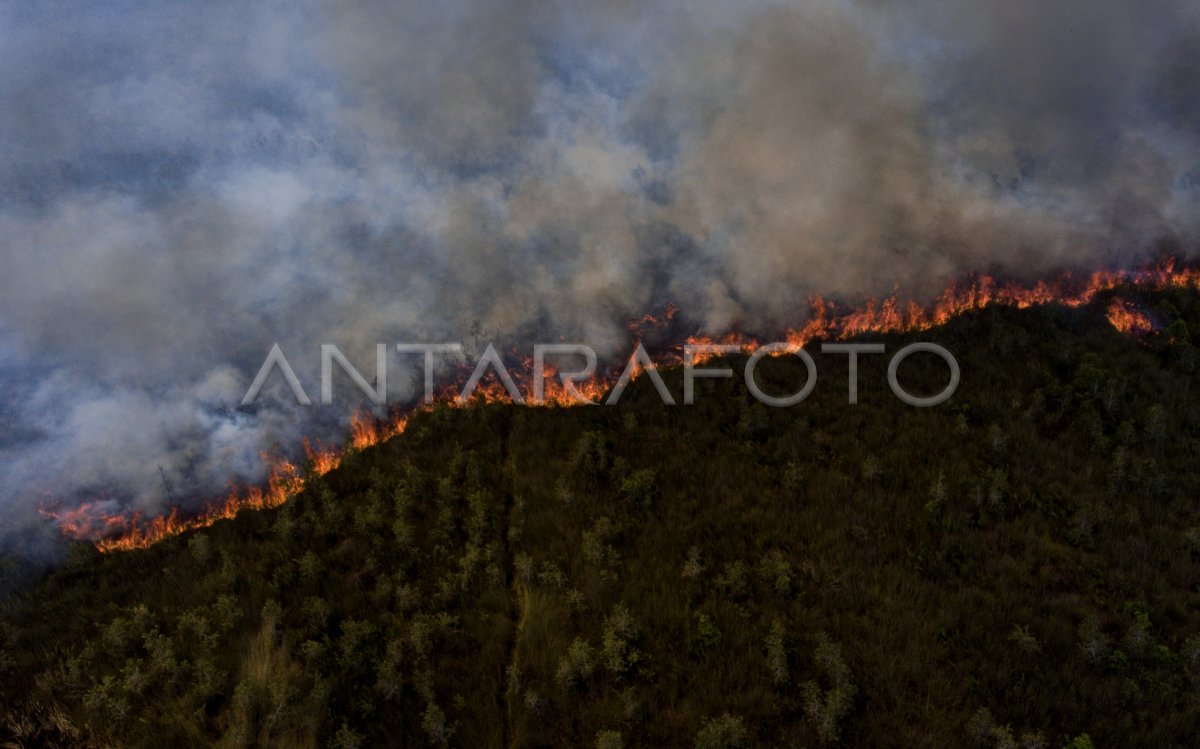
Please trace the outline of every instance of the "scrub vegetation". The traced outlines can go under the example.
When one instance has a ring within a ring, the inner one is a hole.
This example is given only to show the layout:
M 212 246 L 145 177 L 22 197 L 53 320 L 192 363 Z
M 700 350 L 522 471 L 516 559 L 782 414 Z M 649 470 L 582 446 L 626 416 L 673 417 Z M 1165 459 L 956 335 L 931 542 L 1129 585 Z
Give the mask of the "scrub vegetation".
M 1137 339 L 1112 330 L 1102 300 L 1086 308 L 986 309 L 923 333 L 871 337 L 893 351 L 911 340 L 936 341 L 956 354 L 963 382 L 949 403 L 923 410 L 900 403 L 886 385 L 887 355 L 859 357 L 858 405 L 847 405 L 846 356 L 818 355 L 820 380 L 811 398 L 791 408 L 772 409 L 751 398 L 740 379 L 699 381 L 695 406 L 667 407 L 641 378 L 614 408 L 439 407 L 416 416 L 403 436 L 355 453 L 279 510 L 251 512 L 137 552 L 106 554 L 78 544 L 61 567 L 8 597 L 0 624 L 0 744 L 18 747 L 625 747 L 1040 747 L 1062 749 L 1193 746 L 1200 723 L 1200 358 L 1200 298 L 1192 291 L 1126 295 L 1147 311 L 1158 330 Z M 906 360 L 900 379 L 912 392 L 937 393 L 946 381 L 944 362 L 924 353 Z M 779 394 L 799 389 L 806 371 L 796 359 L 780 358 L 758 367 L 763 388 Z M 678 400 L 681 373 L 665 373 Z

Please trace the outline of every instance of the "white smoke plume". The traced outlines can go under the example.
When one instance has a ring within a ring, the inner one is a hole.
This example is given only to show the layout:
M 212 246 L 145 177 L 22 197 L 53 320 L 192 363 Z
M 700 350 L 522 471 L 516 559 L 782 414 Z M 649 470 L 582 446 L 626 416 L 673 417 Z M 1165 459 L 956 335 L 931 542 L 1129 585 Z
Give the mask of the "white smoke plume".
M 268 394 L 256 410 L 236 407 L 271 345 L 277 340 L 314 391 L 320 343 L 335 343 L 366 370 L 376 342 L 466 339 L 473 324 L 507 341 L 567 338 L 610 350 L 623 346 L 628 318 L 674 301 L 702 327 L 768 329 L 803 323 L 804 299 L 817 292 L 851 299 L 901 288 L 928 294 L 956 275 L 981 270 L 1012 273 L 1130 263 L 1166 250 L 1187 256 L 1197 241 L 1200 195 L 1200 12 L 1194 3 L 1101 0 L 882 3 L 877 0 L 558 2 L 547 0 L 305 0 L 263 3 L 54 0 L 0 5 L 0 468 L 4 545 L 37 546 L 50 532 L 36 511 L 40 502 L 96 499 L 152 513 L 263 477 L 262 451 L 293 448 L 301 434 L 332 435 L 348 409 L 301 409 Z M 394 379 L 393 399 L 404 395 L 419 375 Z

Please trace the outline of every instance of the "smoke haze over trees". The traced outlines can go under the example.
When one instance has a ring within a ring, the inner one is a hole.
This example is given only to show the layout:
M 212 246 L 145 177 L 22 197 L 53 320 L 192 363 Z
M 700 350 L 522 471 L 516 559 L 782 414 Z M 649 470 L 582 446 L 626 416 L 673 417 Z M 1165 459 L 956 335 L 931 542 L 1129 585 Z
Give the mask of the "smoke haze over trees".
M 1200 10 L 1178 1 L 916 2 L 616 2 L 591 7 L 543 1 L 226 3 L 62 2 L 0 6 L 0 415 L 0 496 L 7 544 L 49 531 L 37 516 L 39 501 L 91 499 L 154 513 L 167 505 L 167 489 L 198 498 L 264 475 L 260 452 L 294 446 L 300 434 L 333 434 L 345 413 L 313 413 L 270 398 L 252 412 L 234 408 L 272 343 L 279 342 L 306 383 L 315 382 L 320 342 L 333 342 L 366 369 L 377 341 L 466 340 L 473 322 L 503 341 L 562 337 L 617 351 L 626 345 L 625 320 L 672 301 L 706 330 L 767 330 L 802 322 L 808 294 L 854 298 L 900 288 L 925 296 L 966 271 L 1026 273 L 1129 263 L 1168 251 L 1187 256 L 1196 241 L 1200 166 Z M 417 368 L 392 378 L 397 397 L 421 387 Z

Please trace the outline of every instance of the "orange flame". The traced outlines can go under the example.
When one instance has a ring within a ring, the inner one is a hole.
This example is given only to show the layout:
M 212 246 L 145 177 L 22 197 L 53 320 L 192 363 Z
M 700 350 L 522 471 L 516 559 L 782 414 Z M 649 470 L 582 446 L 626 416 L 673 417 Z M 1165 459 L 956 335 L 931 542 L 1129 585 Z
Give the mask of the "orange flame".
M 781 339 L 796 348 L 818 339 L 843 339 L 867 333 L 918 331 L 941 325 L 962 314 L 996 304 L 1022 309 L 1051 303 L 1073 308 L 1089 304 L 1100 294 L 1124 285 L 1153 290 L 1200 287 L 1200 268 L 1180 268 L 1172 257 L 1157 265 L 1131 271 L 1097 271 L 1081 282 L 1066 273 L 1053 282 L 1040 281 L 1033 285 L 1003 284 L 985 275 L 949 285 L 928 308 L 895 294 L 882 300 L 870 299 L 861 307 L 844 311 L 820 296 L 809 300 L 810 317 L 802 327 L 786 330 Z M 285 460 L 274 461 L 265 486 L 230 492 L 229 496 L 191 517 L 183 517 L 177 508 L 163 516 L 146 519 L 139 513 L 131 515 L 109 514 L 106 501 L 89 501 L 69 510 L 41 507 L 42 514 L 56 522 L 64 535 L 74 540 L 91 540 L 101 552 L 147 548 L 161 540 L 235 516 L 243 510 L 279 507 L 303 490 L 307 475 L 321 476 L 339 467 L 348 450 L 361 450 L 402 434 L 416 409 L 382 421 L 362 412 L 352 418 L 347 448 L 315 448 L 305 441 L 309 475 Z M 455 386 L 444 387 L 437 396 L 437 401 L 457 406 L 512 402 L 510 394 L 492 374 L 487 375 L 465 404 L 459 403 Z M 1109 322 L 1122 333 L 1141 335 L 1153 330 L 1149 317 L 1115 297 L 1106 311 Z M 548 363 L 543 370 L 545 390 L 542 406 L 565 407 L 580 403 L 557 378 L 558 370 Z M 695 335 L 684 338 L 684 345 L 733 345 L 750 354 L 762 344 L 756 339 L 735 331 L 716 337 Z M 664 329 L 674 323 L 678 309 L 671 303 L 661 315 L 647 314 L 628 323 L 636 345 L 646 328 Z M 584 397 L 598 403 L 621 372 L 614 370 L 574 384 Z M 524 359 L 524 366 L 510 372 L 523 393 L 532 393 L 532 360 Z M 682 346 L 677 346 L 654 357 L 661 366 L 680 363 Z M 712 357 L 712 353 L 698 352 L 696 363 Z
M 44 505 L 40 510 L 43 515 L 57 522 L 63 535 L 74 540 L 91 540 L 100 552 L 127 551 L 145 548 L 165 539 L 193 530 L 208 527 L 221 520 L 233 518 L 242 510 L 262 510 L 281 506 L 301 492 L 306 484 L 306 476 L 297 466 L 285 459 L 274 460 L 265 487 L 253 486 L 240 491 L 234 489 L 222 500 L 210 505 L 196 515 L 184 518 L 176 507 L 167 515 L 146 519 L 140 512 L 129 515 L 107 514 L 101 502 L 88 502 L 69 510 L 54 509 Z M 363 413 L 353 416 L 349 449 L 360 450 L 390 439 L 403 432 L 411 414 L 402 414 L 386 422 L 380 422 Z M 347 452 L 334 448 L 316 449 L 305 439 L 304 448 L 312 476 L 322 476 L 339 467 Z
M 1135 336 L 1147 334 L 1153 330 L 1153 326 L 1150 320 L 1146 315 L 1123 300 L 1118 298 L 1114 298 L 1107 309 L 1107 319 L 1118 331 Z

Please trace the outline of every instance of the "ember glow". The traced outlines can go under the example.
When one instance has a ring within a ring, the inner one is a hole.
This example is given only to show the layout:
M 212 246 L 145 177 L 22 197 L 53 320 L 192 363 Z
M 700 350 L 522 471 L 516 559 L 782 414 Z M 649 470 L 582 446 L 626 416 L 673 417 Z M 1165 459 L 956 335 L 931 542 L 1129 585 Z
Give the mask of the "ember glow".
M 1019 309 L 1053 304 L 1075 309 L 1094 302 L 1100 294 L 1124 287 L 1150 291 L 1176 287 L 1200 288 L 1200 268 L 1184 267 L 1172 259 L 1134 271 L 1098 271 L 1082 279 L 1067 275 L 1029 285 L 999 282 L 986 275 L 948 286 L 931 305 L 923 306 L 898 294 L 845 310 L 820 296 L 809 301 L 810 318 L 803 326 L 785 331 L 786 342 L 799 348 L 814 341 L 847 339 L 865 334 L 926 330 L 946 323 L 957 316 L 995 304 Z M 418 405 L 381 420 L 363 412 L 353 417 L 345 448 L 315 447 L 304 441 L 305 463 L 301 466 L 283 459 L 273 460 L 266 485 L 237 489 L 198 513 L 188 515 L 177 508 L 165 515 L 150 518 L 109 512 L 111 503 L 97 499 L 66 510 L 44 502 L 40 512 L 54 521 L 65 538 L 92 542 L 101 552 L 139 550 L 168 538 L 236 516 L 240 511 L 276 508 L 302 492 L 309 477 L 319 477 L 337 468 L 348 452 L 365 449 L 403 434 L 412 416 L 426 407 Z M 681 363 L 683 345 L 737 345 L 748 355 L 763 343 L 753 336 L 732 332 L 718 336 L 690 335 L 654 356 L 657 365 L 669 366 Z M 465 403 L 458 402 L 459 388 L 469 372 L 463 372 L 457 383 L 441 388 L 435 401 L 460 407 L 513 402 L 507 390 L 493 377 L 484 380 Z M 1154 330 L 1149 318 L 1126 300 L 1114 296 L 1107 308 L 1107 320 L 1121 333 L 1141 336 Z M 556 368 L 548 364 L 544 366 L 545 396 L 539 407 L 567 407 L 581 404 L 559 381 Z M 644 315 L 628 325 L 636 346 L 650 329 L 670 330 L 677 321 L 677 308 L 669 305 L 662 315 Z M 586 401 L 599 402 L 620 374 L 618 366 L 575 386 Z M 532 359 L 526 358 L 510 371 L 521 392 L 532 393 Z

